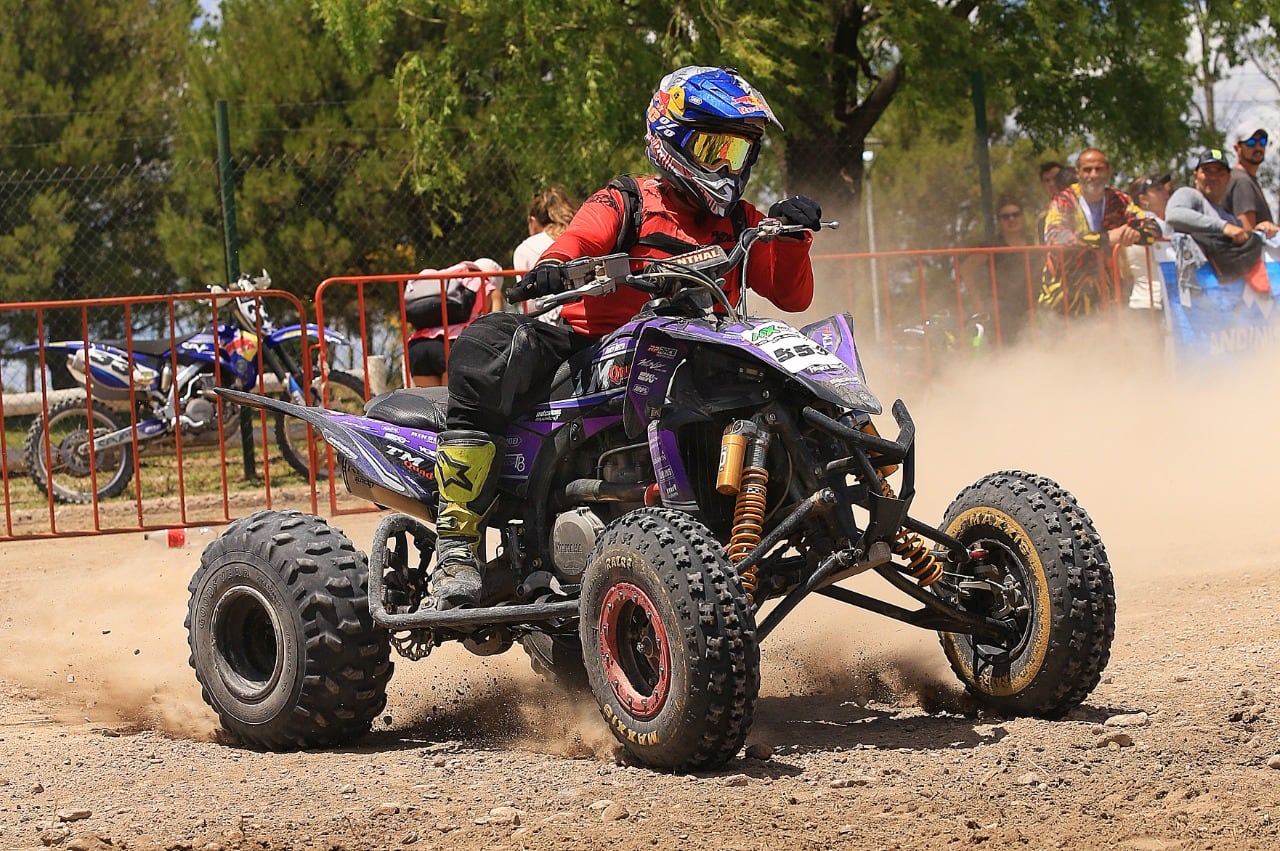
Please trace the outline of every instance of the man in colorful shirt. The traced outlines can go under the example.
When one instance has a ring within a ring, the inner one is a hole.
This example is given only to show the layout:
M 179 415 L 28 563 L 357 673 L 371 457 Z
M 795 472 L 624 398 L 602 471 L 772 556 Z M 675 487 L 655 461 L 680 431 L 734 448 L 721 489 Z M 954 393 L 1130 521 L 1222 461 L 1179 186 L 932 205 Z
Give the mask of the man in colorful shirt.
M 1106 155 L 1095 147 L 1080 153 L 1076 163 L 1077 181 L 1054 197 L 1045 221 L 1044 240 L 1048 246 L 1065 246 L 1064 250 L 1050 253 L 1038 302 L 1041 307 L 1076 315 L 1090 314 L 1102 303 L 1115 300 L 1116 286 L 1112 253 L 1115 246 L 1149 245 L 1161 235 L 1158 223 L 1148 216 L 1123 192 L 1109 185 L 1112 173 Z

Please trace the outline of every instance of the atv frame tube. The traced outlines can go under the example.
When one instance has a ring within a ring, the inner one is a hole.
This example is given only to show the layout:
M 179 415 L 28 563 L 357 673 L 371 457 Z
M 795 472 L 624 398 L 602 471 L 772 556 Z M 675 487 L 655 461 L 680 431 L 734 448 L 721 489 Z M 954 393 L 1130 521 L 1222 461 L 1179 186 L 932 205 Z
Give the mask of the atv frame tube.
M 376 528 L 370 549 L 368 586 L 370 612 L 375 623 L 390 630 L 443 628 L 448 629 L 462 629 L 499 624 L 540 622 L 579 614 L 579 605 L 576 600 L 444 610 L 425 609 L 414 612 L 394 613 L 387 611 L 384 602 L 384 573 L 389 550 L 388 541 L 392 535 L 407 531 L 417 536 L 429 537 L 433 543 L 436 535 L 421 522 L 402 514 L 388 516 Z

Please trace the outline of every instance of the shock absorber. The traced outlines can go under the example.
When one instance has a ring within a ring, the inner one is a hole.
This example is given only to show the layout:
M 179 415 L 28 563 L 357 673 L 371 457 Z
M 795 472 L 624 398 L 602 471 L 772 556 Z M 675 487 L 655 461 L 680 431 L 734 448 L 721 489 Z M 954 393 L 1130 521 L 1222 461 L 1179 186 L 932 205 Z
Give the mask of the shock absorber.
M 736 495 L 733 524 L 727 552 L 729 560 L 735 564 L 746 558 L 760 543 L 766 514 L 768 475 L 766 461 L 771 435 L 749 420 L 738 420 L 727 426 L 722 441 L 721 461 L 717 479 L 717 490 L 724 495 Z M 750 602 L 754 603 L 754 596 L 758 587 L 757 569 L 754 565 L 740 574 L 740 580 Z

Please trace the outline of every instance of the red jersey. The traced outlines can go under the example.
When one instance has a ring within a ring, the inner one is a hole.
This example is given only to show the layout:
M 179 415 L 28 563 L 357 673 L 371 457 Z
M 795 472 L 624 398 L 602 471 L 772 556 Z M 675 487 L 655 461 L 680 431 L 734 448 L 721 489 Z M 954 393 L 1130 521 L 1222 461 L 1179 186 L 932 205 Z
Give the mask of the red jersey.
M 802 238 L 779 238 L 767 243 L 756 243 L 748 257 L 748 287 L 784 310 L 792 312 L 805 310 L 812 302 L 813 276 L 809 253 L 812 235 L 806 231 Z M 670 187 L 656 177 L 638 179 L 644 204 L 638 237 L 661 233 L 695 246 L 720 244 L 728 253 L 737 242 L 730 217 L 716 217 L 688 206 Z M 587 198 L 564 233 L 541 255 L 540 261 L 551 260 L 567 261 L 586 256 L 602 256 L 613 252 L 623 221 L 626 200 L 618 189 L 606 188 Z M 635 316 L 651 296 L 627 287 L 620 287 L 614 293 L 569 304 L 562 308 L 561 317 L 575 332 L 598 337 L 617 329 Z M 665 258 L 671 254 L 651 246 L 636 244 L 631 250 L 633 270 L 638 271 L 645 266 L 644 258 Z M 725 286 L 730 302 L 736 305 L 740 296 L 741 266 L 728 273 Z M 765 217 L 758 209 L 744 201 L 746 226 L 755 226 Z

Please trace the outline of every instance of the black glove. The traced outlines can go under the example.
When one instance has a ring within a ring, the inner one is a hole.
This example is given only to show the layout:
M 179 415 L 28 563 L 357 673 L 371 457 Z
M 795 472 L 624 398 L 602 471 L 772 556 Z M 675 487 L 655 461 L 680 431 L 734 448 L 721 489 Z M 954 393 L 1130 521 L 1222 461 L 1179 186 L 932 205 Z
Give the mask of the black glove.
M 566 288 L 566 277 L 562 264 L 552 261 L 547 261 L 534 266 L 519 282 L 508 290 L 507 299 L 511 304 L 564 292 Z
M 776 218 L 787 224 L 798 225 L 816 232 L 820 230 L 822 213 L 820 205 L 812 199 L 801 195 L 797 195 L 776 202 L 771 206 L 768 213 L 769 217 Z

